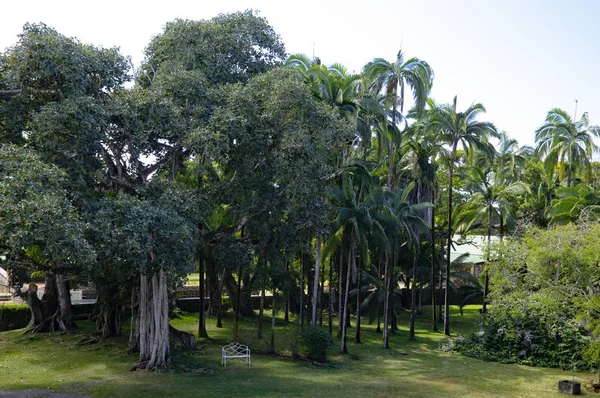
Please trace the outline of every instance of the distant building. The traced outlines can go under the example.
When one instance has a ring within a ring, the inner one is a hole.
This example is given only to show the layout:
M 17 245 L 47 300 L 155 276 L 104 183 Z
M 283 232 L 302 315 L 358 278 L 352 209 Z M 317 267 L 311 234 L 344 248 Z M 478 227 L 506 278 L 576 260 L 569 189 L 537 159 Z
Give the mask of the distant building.
M 487 236 L 479 235 L 471 235 L 463 238 L 461 237 L 453 237 L 453 247 L 451 253 L 451 262 L 463 255 L 467 255 L 463 260 L 465 271 L 471 272 L 474 276 L 479 277 L 482 271 L 486 261 L 486 252 L 488 245 Z M 492 235 L 491 240 L 492 247 L 498 242 L 499 238 Z

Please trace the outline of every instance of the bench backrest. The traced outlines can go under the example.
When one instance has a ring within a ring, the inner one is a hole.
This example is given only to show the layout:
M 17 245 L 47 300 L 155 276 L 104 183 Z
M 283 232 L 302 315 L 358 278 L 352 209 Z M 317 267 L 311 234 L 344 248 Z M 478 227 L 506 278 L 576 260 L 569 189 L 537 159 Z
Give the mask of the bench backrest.
M 247 346 L 236 342 L 234 342 L 230 344 L 223 347 L 222 350 L 227 356 L 236 356 L 247 355 L 249 350 Z

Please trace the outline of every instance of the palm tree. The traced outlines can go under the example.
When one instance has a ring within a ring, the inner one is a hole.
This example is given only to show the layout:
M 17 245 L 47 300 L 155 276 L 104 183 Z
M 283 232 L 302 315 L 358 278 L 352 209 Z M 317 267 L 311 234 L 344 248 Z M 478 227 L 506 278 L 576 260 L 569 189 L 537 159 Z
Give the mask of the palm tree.
M 368 238 L 373 229 L 383 230 L 378 220 L 372 217 L 372 213 L 376 212 L 378 208 L 383 208 L 384 200 L 383 188 L 377 187 L 364 196 L 355 190 L 352 177 L 356 177 L 348 172 L 341 187 L 335 187 L 330 190 L 331 201 L 337 209 L 337 216 L 335 224 L 338 233 L 342 233 L 348 236 L 349 244 L 347 250 L 348 265 L 346 283 L 344 294 L 344 304 L 342 324 L 342 340 L 340 352 L 347 353 L 346 334 L 348 300 L 350 287 L 350 278 L 356 281 L 357 275 L 362 278 L 361 265 L 368 257 Z M 360 305 L 357 311 L 357 333 L 360 334 Z M 356 259 L 359 259 L 358 270 Z M 360 343 L 360 335 L 356 341 Z
M 438 188 L 437 173 L 437 165 L 435 158 L 439 155 L 445 155 L 446 151 L 440 139 L 440 135 L 430 130 L 427 121 L 427 115 L 424 115 L 407 130 L 407 136 L 404 140 L 401 149 L 408 179 L 414 181 L 417 186 L 416 193 L 416 203 L 427 201 L 435 205 Z M 435 261 L 436 257 L 435 250 L 435 206 L 431 206 L 427 212 L 428 223 L 431 243 L 431 290 L 433 330 L 437 332 L 437 326 L 435 302 L 436 297 L 435 286 Z
M 487 230 L 487 261 L 490 262 L 491 237 L 494 221 L 498 221 L 500 234 L 503 235 L 507 218 L 511 218 L 514 213 L 511 211 L 512 205 L 510 200 L 512 195 L 517 195 L 529 192 L 529 187 L 520 180 L 507 186 L 502 182 L 496 179 L 497 174 L 493 172 L 491 168 L 485 169 L 475 166 L 464 175 L 465 181 L 465 190 L 472 193 L 468 201 L 456 208 L 454 216 L 456 220 L 455 229 L 457 233 L 464 233 L 483 224 Z M 486 312 L 487 306 L 486 300 L 488 295 L 489 279 L 487 269 L 484 273 L 483 306 L 482 312 Z
M 558 108 L 549 110 L 544 124 L 536 130 L 535 137 L 536 145 L 536 152 L 545 158 L 546 173 L 552 176 L 555 165 L 559 164 L 559 180 L 563 180 L 565 168 L 567 173 L 567 186 L 571 186 L 573 181 L 573 171 L 579 169 L 590 170 L 590 156 L 599 149 L 592 138 L 600 138 L 600 126 L 590 126 L 588 114 L 584 113 L 579 121 L 575 122 L 567 112 Z
M 600 197 L 596 191 L 588 185 L 582 183 L 571 187 L 559 187 L 556 191 L 556 198 L 552 200 L 548 213 L 551 218 L 550 223 L 555 224 L 566 224 L 570 222 L 574 222 L 578 220 L 582 214 L 588 217 L 592 217 L 596 220 L 600 212 Z
M 431 113 L 429 121 L 431 129 L 440 133 L 442 138 L 450 147 L 450 155 L 448 161 L 449 180 L 448 195 L 448 220 L 447 243 L 447 259 L 446 264 L 451 264 L 450 260 L 452 241 L 452 206 L 454 167 L 459 143 L 464 148 L 468 155 L 473 153 L 475 148 L 491 156 L 495 150 L 487 141 L 488 136 L 498 136 L 495 126 L 488 122 L 480 122 L 476 120 L 477 116 L 486 111 L 482 104 L 473 104 L 463 112 L 457 112 L 457 97 L 455 96 L 452 104 L 437 105 L 433 100 L 428 101 L 431 109 Z M 446 272 L 444 330 L 445 335 L 450 335 L 449 322 L 449 277 L 450 267 L 446 266 Z
M 404 120 L 405 89 L 407 85 L 412 91 L 416 109 L 424 109 L 427 97 L 431 89 L 433 81 L 433 71 L 427 63 L 417 58 L 411 58 L 405 61 L 403 51 L 399 50 L 395 62 L 390 62 L 378 57 L 364 67 L 365 74 L 373 84 L 371 88 L 374 94 L 380 93 L 384 94 L 385 105 L 389 112 L 389 118 L 391 122 L 393 136 L 399 124 Z M 396 137 L 392 136 L 388 143 L 388 166 L 387 185 L 388 189 L 393 190 L 393 166 Z
M 517 140 L 509 137 L 505 131 L 501 131 L 499 134 L 499 141 L 496 147 L 497 149 L 497 153 L 494 160 L 494 167 L 496 170 L 497 180 L 509 184 L 520 180 L 520 172 L 525 163 L 527 156 L 533 153 L 534 149 L 532 147 L 528 146 L 519 147 Z
M 390 316 L 393 308 L 392 303 L 392 298 L 393 290 L 392 286 L 393 272 L 393 267 L 396 261 L 396 256 L 402 246 L 407 246 L 413 248 L 418 240 L 419 233 L 428 229 L 423 219 L 418 216 L 419 212 L 429 207 L 431 204 L 425 203 L 412 205 L 408 203 L 407 199 L 415 183 L 410 183 L 406 189 L 399 188 L 392 192 L 388 192 L 389 197 L 388 202 L 390 212 L 381 212 L 381 217 L 385 218 L 379 223 L 385 226 L 386 233 L 388 236 L 388 240 L 392 245 L 391 253 L 388 253 L 388 259 L 386 260 L 385 273 L 386 298 L 384 304 L 384 319 L 383 340 L 384 348 L 389 349 L 389 338 L 388 327 L 390 323 Z

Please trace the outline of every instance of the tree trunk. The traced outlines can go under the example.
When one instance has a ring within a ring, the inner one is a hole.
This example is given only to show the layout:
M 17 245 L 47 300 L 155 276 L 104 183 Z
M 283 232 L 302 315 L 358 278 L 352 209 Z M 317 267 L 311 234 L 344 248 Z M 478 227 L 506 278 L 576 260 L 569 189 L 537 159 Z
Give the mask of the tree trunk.
M 383 335 L 383 349 L 390 349 L 389 340 L 389 334 L 390 312 L 391 314 L 390 306 L 391 296 L 390 298 L 391 282 L 390 259 L 388 255 L 386 255 L 384 269 L 385 267 L 385 283 L 384 281 L 385 287 L 384 316 Z
M 238 276 L 237 287 L 237 298 L 236 315 L 235 319 L 236 327 L 237 327 L 241 310 L 242 300 L 242 278 L 243 264 L 240 264 Z
M 42 301 L 44 305 L 43 317 L 46 318 L 53 315 L 59 311 L 58 296 L 58 292 L 56 284 L 56 275 L 52 272 L 48 271 L 50 272 L 46 272 L 45 279 L 45 284 L 44 293 L 42 297 Z
M 440 257 L 441 261 L 439 269 L 440 288 L 441 290 L 442 282 L 444 279 L 444 274 L 445 252 L 445 241 L 443 238 L 440 243 L 440 249 L 441 253 Z M 442 300 L 440 298 L 438 305 L 438 323 L 443 323 L 443 319 Z
M 176 348 L 178 343 L 184 349 L 192 349 L 196 347 L 196 341 L 194 335 L 190 333 L 178 330 L 173 327 L 169 325 L 169 334 L 174 342 Z
M 394 275 L 393 269 L 396 264 L 397 259 L 395 257 L 393 262 L 390 266 L 390 312 L 390 331 L 392 335 L 396 335 L 398 330 L 397 323 L 397 315 L 395 309 L 395 305 L 396 297 L 394 293 L 397 286 L 397 279 Z
M 44 294 L 41 302 L 37 298 L 37 285 L 31 284 L 27 291 L 27 298 L 32 316 L 30 323 L 31 328 L 24 333 L 52 332 L 57 331 L 65 331 L 76 327 L 73 321 L 69 289 L 63 275 L 57 275 L 49 271 L 46 273 Z
M 303 328 L 304 322 L 304 267 L 304 255 L 305 254 L 301 253 L 300 258 L 300 264 L 301 268 L 300 273 L 300 287 L 299 308 L 299 326 Z
M 487 268 L 487 263 L 484 267 L 484 280 L 482 310 L 482 314 L 485 314 L 487 311 L 487 299 L 489 292 L 488 293 L 489 283 L 489 278 Z M 492 218 L 492 207 L 488 207 L 488 219 L 487 238 L 488 242 L 487 247 L 487 253 L 486 260 L 489 265 L 490 259 L 491 240 Z
M 139 345 L 140 341 L 139 328 L 139 290 L 136 285 L 135 278 L 131 290 L 131 325 L 129 338 L 128 345 L 128 353 L 138 353 L 140 348 Z
M 208 338 L 206 327 L 205 308 L 205 303 L 204 299 L 205 295 L 204 282 L 204 260 L 202 255 L 199 251 L 198 256 L 198 261 L 199 283 L 199 315 L 198 336 L 201 338 Z
M 422 315 L 422 310 L 423 306 L 422 302 L 423 302 L 422 298 L 423 294 L 423 284 L 419 282 L 418 293 L 417 314 L 420 315 Z
M 448 222 L 447 245 L 447 252 L 445 290 L 444 328 L 444 333 L 449 336 L 450 334 L 449 298 L 450 280 L 451 253 L 452 235 L 452 228 L 453 186 L 453 177 L 454 163 L 456 156 L 456 151 L 458 142 L 454 141 L 449 164 L 449 177 L 448 200 Z
M 411 298 L 411 306 L 410 323 L 409 340 L 415 340 L 415 321 L 416 313 L 415 315 L 416 309 L 416 291 L 417 293 L 416 285 L 417 281 L 416 278 L 416 274 L 418 259 L 418 249 L 417 251 L 418 242 L 413 249 L 413 264 L 412 275 Z
M 38 287 L 35 283 L 30 283 L 28 289 L 26 292 L 26 296 L 28 305 L 31 313 L 31 318 L 28 327 L 34 327 L 40 324 L 43 320 L 42 311 L 39 298 L 37 296 Z
M 284 307 L 284 321 L 287 325 L 289 322 L 289 315 L 290 295 L 288 289 L 285 289 L 285 292 L 281 292 L 283 293 L 285 298 Z M 289 270 L 289 260 L 286 259 L 285 265 L 285 269 L 286 275 L 288 274 Z
M 353 250 L 353 239 L 351 239 L 351 244 L 348 255 L 348 260 L 346 280 L 346 285 L 344 293 L 344 312 L 342 325 L 341 342 L 341 346 L 340 353 L 347 353 L 347 340 L 346 336 L 347 328 L 347 324 L 349 316 L 348 305 L 349 290 L 350 286 L 351 272 L 351 266 L 350 262 L 354 255 Z
M 275 307 L 276 289 L 273 289 L 272 298 L 272 310 L 271 327 L 270 348 L 270 352 L 274 353 L 275 352 L 275 318 L 276 312 Z
M 311 325 L 314 327 L 317 323 L 317 310 L 319 287 L 319 277 L 321 257 L 321 238 L 319 234 L 316 239 L 316 244 L 315 253 L 316 257 L 315 264 L 314 279 L 312 295 L 312 312 Z
M 216 268 L 216 264 L 211 257 L 209 253 L 206 253 L 204 266 L 205 264 L 206 278 L 207 282 L 206 283 L 207 296 L 209 297 L 208 311 L 208 315 L 213 316 L 217 316 L 218 306 L 218 300 L 220 297 L 219 281 L 218 272 Z
M 227 268 L 228 267 L 224 267 L 222 275 L 218 285 L 217 311 L 217 316 L 216 327 L 218 328 L 222 328 L 222 292 L 225 275 Z
M 328 328 L 330 337 L 332 336 L 333 324 L 333 311 L 334 307 L 333 302 L 333 260 L 331 256 L 330 255 L 329 268 L 329 300 L 328 323 Z
M 319 293 L 319 326 L 323 325 L 324 299 L 324 295 L 325 273 L 325 267 L 324 264 L 320 273 L 321 277 L 321 279 Z
M 431 299 L 432 317 L 433 331 L 437 332 L 438 330 L 437 326 L 436 311 L 436 279 L 435 260 L 436 256 L 435 243 L 435 222 L 434 218 L 435 210 L 435 205 L 430 210 L 430 214 L 431 248 Z
M 132 369 L 144 369 L 157 370 L 166 368 L 169 362 L 170 356 L 167 287 L 166 273 L 161 269 L 150 277 L 146 275 L 140 275 L 140 311 L 139 332 L 140 343 L 139 362 Z
M 58 300 L 60 311 L 60 316 L 64 325 L 65 329 L 72 329 L 76 326 L 73 320 L 71 300 L 70 294 L 69 283 L 62 274 L 56 274 L 56 280 L 58 295 Z
M 356 313 L 356 325 L 355 342 L 359 345 L 361 342 L 361 337 L 360 333 L 361 323 L 361 297 L 360 293 L 361 289 L 362 271 L 362 258 L 359 257 L 357 276 L 356 284 L 357 288 Z
M 99 277 L 95 282 L 98 294 L 97 296 L 95 313 L 97 310 L 96 321 L 96 333 L 100 335 L 104 338 L 119 336 L 121 335 L 121 314 L 122 306 L 120 302 L 120 286 L 117 286 L 109 280 L 106 281 Z M 132 329 L 135 327 L 132 323 Z
M 262 338 L 263 319 L 264 311 L 265 291 L 264 287 L 261 291 L 260 301 L 259 308 L 258 327 L 258 331 L 257 336 L 259 339 Z
M 339 277 L 339 285 L 338 292 L 339 290 L 338 299 L 338 308 L 339 306 L 338 315 L 338 337 L 341 337 L 342 326 L 344 317 L 343 315 L 344 307 L 342 297 L 343 291 L 343 252 L 340 248 L 340 258 L 338 275 Z
M 381 327 L 381 310 L 379 302 L 379 300 L 377 300 L 377 324 L 376 333 L 380 333 L 382 332 Z M 379 261 L 378 267 L 378 271 L 377 275 L 380 279 L 382 274 L 381 271 L 381 261 Z M 385 285 L 385 279 L 384 281 L 384 287 Z

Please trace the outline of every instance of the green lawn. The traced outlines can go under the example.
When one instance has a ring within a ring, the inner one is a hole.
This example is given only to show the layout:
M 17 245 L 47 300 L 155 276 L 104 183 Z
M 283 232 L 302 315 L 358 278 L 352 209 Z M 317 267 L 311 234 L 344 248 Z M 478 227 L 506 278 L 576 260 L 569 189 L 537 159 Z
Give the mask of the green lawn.
M 82 330 L 72 334 L 22 335 L 17 331 L 0 333 L 0 390 L 37 389 L 86 394 L 95 397 L 141 396 L 145 397 L 250 396 L 339 396 L 360 397 L 370 394 L 378 396 L 431 397 L 560 397 L 557 388 L 558 380 L 572 377 L 568 371 L 484 362 L 452 353 L 441 352 L 438 347 L 445 337 L 429 330 L 429 316 L 425 313 L 419 321 L 417 342 L 407 342 L 407 314 L 401 314 L 401 331 L 391 339 L 392 350 L 382 350 L 380 335 L 375 332 L 375 325 L 365 325 L 362 335 L 364 344 L 356 345 L 350 333 L 349 355 L 339 355 L 339 342 L 336 338 L 329 352 L 331 367 L 320 367 L 307 362 L 260 354 L 268 342 L 270 322 L 265 322 L 265 337 L 262 341 L 255 337 L 255 320 L 246 319 L 240 329 L 240 340 L 250 344 L 253 351 L 251 368 L 233 359 L 226 369 L 220 366 L 220 346 L 231 341 L 232 319 L 226 316 L 223 329 L 214 328 L 214 319 L 209 318 L 207 324 L 212 340 L 200 341 L 205 346 L 198 351 L 174 352 L 173 369 L 161 372 L 128 371 L 137 358 L 126 353 L 126 337 L 89 343 L 92 324 L 82 324 Z M 464 317 L 452 313 L 453 333 L 465 332 L 473 328 L 478 315 L 477 306 L 466 308 Z M 287 327 L 277 325 L 276 347 L 279 352 L 289 351 Z M 194 332 L 197 326 L 197 317 L 186 316 L 171 322 L 174 327 Z M 575 374 L 577 381 L 588 381 L 595 376 L 590 373 Z M 197 375 L 195 371 L 202 368 L 214 369 L 214 375 Z
M 197 273 L 191 273 L 187 275 L 187 280 L 185 284 L 187 286 L 199 286 L 199 273 L 195 272 Z

